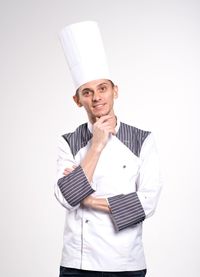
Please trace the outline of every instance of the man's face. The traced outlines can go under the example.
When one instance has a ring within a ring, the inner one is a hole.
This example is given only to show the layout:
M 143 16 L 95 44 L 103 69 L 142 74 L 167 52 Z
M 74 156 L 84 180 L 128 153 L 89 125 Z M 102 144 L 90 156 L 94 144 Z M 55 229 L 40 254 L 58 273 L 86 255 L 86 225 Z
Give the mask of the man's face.
M 98 79 L 100 80 L 95 80 L 87 83 L 81 86 L 78 90 L 78 94 L 77 94 L 73 97 L 75 102 L 76 102 L 79 107 L 84 107 L 88 115 L 90 121 L 94 123 L 96 119 L 104 115 L 110 114 L 114 114 L 113 109 L 114 99 L 117 98 L 118 94 L 118 90 L 117 86 L 113 86 L 111 82 L 109 80 L 103 79 Z

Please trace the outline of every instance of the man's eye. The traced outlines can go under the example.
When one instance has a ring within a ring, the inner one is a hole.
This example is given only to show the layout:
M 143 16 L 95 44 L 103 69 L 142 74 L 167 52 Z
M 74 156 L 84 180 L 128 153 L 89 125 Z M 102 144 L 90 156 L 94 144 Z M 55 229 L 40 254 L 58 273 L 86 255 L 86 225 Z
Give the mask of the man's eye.
M 100 86 L 100 91 L 104 92 L 105 90 L 106 92 L 107 87 L 106 86 L 102 86 L 101 88 Z
M 88 96 L 92 93 L 89 91 L 83 91 L 82 95 L 83 93 L 83 96 Z

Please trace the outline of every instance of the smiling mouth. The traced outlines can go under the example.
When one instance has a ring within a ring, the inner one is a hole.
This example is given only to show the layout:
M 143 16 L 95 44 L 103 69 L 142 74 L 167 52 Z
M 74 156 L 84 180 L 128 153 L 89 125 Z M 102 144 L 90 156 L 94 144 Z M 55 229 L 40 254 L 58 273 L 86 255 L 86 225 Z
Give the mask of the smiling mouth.
M 92 107 L 95 109 L 100 109 L 106 104 L 99 104 Z

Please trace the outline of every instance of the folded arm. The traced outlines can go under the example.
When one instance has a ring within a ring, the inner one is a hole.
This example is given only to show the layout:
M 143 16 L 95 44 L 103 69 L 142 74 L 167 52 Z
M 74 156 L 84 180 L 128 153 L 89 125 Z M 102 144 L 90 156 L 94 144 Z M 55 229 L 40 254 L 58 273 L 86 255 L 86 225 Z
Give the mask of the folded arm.
M 151 133 L 146 139 L 143 145 L 141 150 L 140 157 L 141 163 L 138 177 L 136 185 L 136 191 L 125 195 L 118 195 L 108 198 L 111 214 L 116 230 L 119 231 L 128 227 L 133 226 L 141 222 L 146 218 L 150 217 L 155 211 L 161 189 L 161 178 L 160 171 L 158 154 L 156 148 L 154 139 Z
M 57 183 L 57 198 L 62 198 L 61 203 L 66 207 L 72 209 L 79 207 L 81 205 L 105 212 L 110 213 L 112 219 L 114 223 L 116 230 L 119 231 L 131 226 L 133 226 L 141 222 L 146 218 L 152 215 L 155 211 L 161 188 L 161 182 L 158 156 L 154 140 L 151 133 L 146 139 L 142 147 L 140 155 L 141 164 L 136 185 L 137 187 L 136 191 L 128 194 L 116 195 L 107 199 L 105 198 L 96 198 L 91 195 L 94 191 L 90 185 L 92 178 L 95 169 L 102 150 L 106 143 L 98 146 L 93 143 L 81 163 L 74 170 L 73 166 L 75 163 L 71 154 L 65 154 L 71 152 L 67 150 L 60 149 L 60 153 L 65 155 L 61 158 L 61 164 L 62 176 Z
M 109 211 L 108 205 L 106 199 L 97 199 L 90 196 L 94 191 L 90 185 L 92 180 L 95 169 L 102 151 L 107 143 L 109 136 L 115 132 L 114 128 L 116 123 L 115 121 L 115 117 L 111 115 L 100 117 L 93 126 L 93 136 L 90 147 L 80 165 L 76 167 L 75 161 L 71 153 L 69 146 L 62 140 L 59 144 L 59 151 L 57 164 L 58 172 L 58 176 L 55 188 L 55 194 L 60 203 L 69 209 L 78 208 L 80 204 L 97 209 L 103 211 Z

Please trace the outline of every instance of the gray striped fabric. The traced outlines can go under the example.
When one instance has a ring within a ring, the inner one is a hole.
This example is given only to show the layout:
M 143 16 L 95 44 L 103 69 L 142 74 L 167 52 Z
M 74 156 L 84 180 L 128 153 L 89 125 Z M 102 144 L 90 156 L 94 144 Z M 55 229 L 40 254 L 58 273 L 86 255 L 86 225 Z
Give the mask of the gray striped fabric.
M 63 195 L 66 200 L 71 206 L 75 206 L 79 204 L 83 199 L 93 193 L 94 191 L 91 187 L 81 167 L 82 166 L 79 166 L 68 175 L 63 177 L 58 180 L 58 185 Z
M 111 210 L 111 214 L 117 231 L 119 231 L 125 228 L 132 226 L 141 222 L 145 219 L 145 215 L 144 210 L 141 204 L 136 192 L 125 195 L 119 195 L 108 198 L 109 205 Z M 122 123 L 121 122 L 119 130 L 116 135 L 116 137 L 130 149 L 135 155 L 139 157 L 140 153 L 143 143 L 147 137 L 151 132 L 141 130 L 135 127 Z
M 125 195 L 119 195 L 108 198 L 109 203 L 111 211 L 111 214 L 117 230 L 119 231 L 130 226 L 137 224 L 144 220 L 145 214 L 142 206 L 136 192 Z M 66 176 L 58 180 L 58 185 L 63 195 L 70 205 L 74 206 L 78 204 L 86 197 L 94 192 L 89 183 L 81 167 L 79 165 L 73 172 Z M 135 155 L 139 157 L 140 153 L 143 143 L 147 137 L 151 132 L 141 130 L 139 129 L 121 122 L 120 127 L 116 135 L 116 137 L 132 151 Z M 86 146 L 88 142 L 92 137 L 92 135 L 87 126 L 87 123 L 84 123 L 77 128 L 75 132 L 62 135 L 69 145 L 74 158 L 78 151 L 82 148 Z
M 92 135 L 87 126 L 87 123 L 85 123 L 81 125 L 75 130 L 76 131 L 72 133 L 68 133 L 62 136 L 66 140 L 70 147 L 71 151 L 74 157 L 77 154 L 80 149 L 86 146 L 88 142 L 92 137 Z
M 119 231 L 131 226 L 133 226 L 141 222 L 145 219 L 145 214 L 142 206 L 136 192 L 135 192 L 125 195 L 119 195 L 108 198 L 108 200 L 111 211 L 112 218 L 115 225 L 116 230 Z
M 116 137 L 130 149 L 135 155 L 139 157 L 142 146 L 142 145 L 144 141 L 150 133 L 151 132 L 141 130 L 137 128 L 126 124 L 121 122 L 120 125 L 120 127 L 116 135 Z
M 130 149 L 135 155 L 139 157 L 141 148 L 143 143 L 146 138 L 150 133 L 151 132 L 141 130 L 135 127 L 126 124 L 121 122 L 120 127 L 116 135 L 116 137 Z M 81 148 L 85 147 L 90 139 L 92 138 L 92 135 L 87 126 L 87 122 L 81 125 L 72 133 L 68 133 L 62 136 L 66 140 L 70 147 L 73 156 L 75 156 Z

